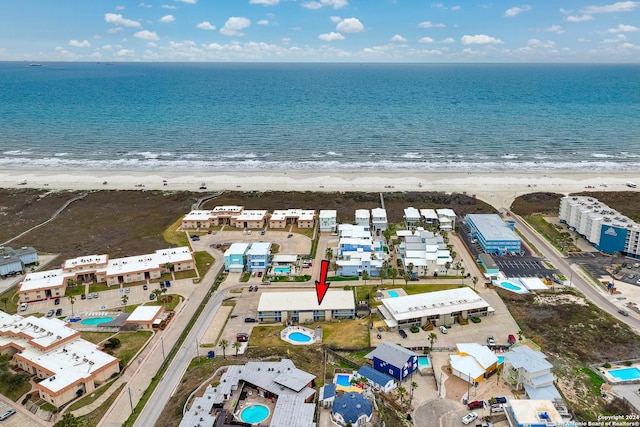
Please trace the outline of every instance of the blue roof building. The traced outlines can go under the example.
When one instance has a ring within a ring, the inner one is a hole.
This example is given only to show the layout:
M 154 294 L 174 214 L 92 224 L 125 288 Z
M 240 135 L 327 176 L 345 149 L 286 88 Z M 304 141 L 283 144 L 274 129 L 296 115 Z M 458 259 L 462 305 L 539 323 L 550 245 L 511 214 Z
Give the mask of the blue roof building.
M 383 391 L 388 393 L 397 387 L 394 378 L 384 373 L 378 371 L 369 366 L 362 366 L 357 372 L 357 377 L 363 377 L 367 379 L 370 385 Z
M 26 265 L 36 264 L 38 261 L 37 251 L 32 247 L 23 247 L 19 249 L 14 249 L 5 245 L 5 247 L 0 247 L 0 276 L 5 276 L 17 273 L 23 273 Z
M 360 393 L 353 392 L 343 393 L 343 396 L 336 398 L 333 404 L 332 413 L 333 421 L 340 426 L 345 426 L 349 423 L 354 426 L 363 425 L 371 420 L 373 412 L 373 408 L 371 402 Z
M 519 253 L 521 250 L 521 240 L 514 231 L 514 222 L 504 222 L 500 216 L 496 214 L 467 214 L 465 219 L 470 231 L 471 238 L 476 239 L 485 253 L 496 253 L 500 254 L 507 253 Z
M 373 368 L 378 371 L 391 376 L 400 382 L 418 368 L 418 355 L 414 352 L 396 344 L 387 342 L 383 342 L 374 350 L 365 356 L 365 358 L 372 360 Z

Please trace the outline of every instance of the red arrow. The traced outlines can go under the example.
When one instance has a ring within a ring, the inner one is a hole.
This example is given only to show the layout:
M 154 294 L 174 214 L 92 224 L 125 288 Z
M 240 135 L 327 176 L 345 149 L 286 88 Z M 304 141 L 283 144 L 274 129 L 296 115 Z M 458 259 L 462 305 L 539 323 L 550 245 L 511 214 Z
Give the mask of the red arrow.
M 329 267 L 329 260 L 322 260 L 321 263 L 320 276 L 320 280 L 315 282 L 316 293 L 317 293 L 318 304 L 321 305 L 324 298 L 329 287 L 330 283 L 326 281 Z

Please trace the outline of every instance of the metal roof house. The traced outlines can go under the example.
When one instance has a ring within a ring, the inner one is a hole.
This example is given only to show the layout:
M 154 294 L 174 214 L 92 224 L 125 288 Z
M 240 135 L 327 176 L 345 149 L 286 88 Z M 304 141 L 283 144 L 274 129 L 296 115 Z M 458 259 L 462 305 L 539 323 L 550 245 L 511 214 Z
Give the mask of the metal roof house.
M 369 366 L 362 366 L 357 372 L 356 377 L 363 377 L 367 379 L 370 385 L 387 393 L 391 392 L 397 386 L 395 379 L 389 375 L 376 370 Z
M 399 381 L 403 380 L 418 368 L 418 355 L 414 352 L 396 344 L 387 342 L 383 342 L 375 349 L 364 357 L 372 360 L 373 368 L 378 371 L 388 375 Z
M 371 403 L 366 397 L 359 393 L 353 392 L 343 393 L 341 397 L 335 399 L 332 408 L 332 414 L 333 422 L 340 426 L 345 426 L 348 424 L 355 426 L 363 425 L 371 420 L 373 413 L 373 407 Z
M 32 247 L 23 247 L 19 249 L 14 249 L 8 246 L 0 247 L 0 276 L 6 276 L 11 274 L 24 272 L 25 266 L 37 263 L 38 259 L 37 251 Z

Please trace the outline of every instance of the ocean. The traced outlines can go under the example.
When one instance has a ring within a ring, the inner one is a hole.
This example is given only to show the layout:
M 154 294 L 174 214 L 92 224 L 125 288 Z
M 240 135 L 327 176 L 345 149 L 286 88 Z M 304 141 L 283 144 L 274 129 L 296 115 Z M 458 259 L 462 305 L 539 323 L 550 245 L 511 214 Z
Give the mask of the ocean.
M 617 171 L 640 169 L 640 65 L 479 64 L 175 63 L 43 63 L 39 67 L 20 62 L 0 62 L 0 168 L 106 169 L 243 170 L 314 170 L 523 171 Z

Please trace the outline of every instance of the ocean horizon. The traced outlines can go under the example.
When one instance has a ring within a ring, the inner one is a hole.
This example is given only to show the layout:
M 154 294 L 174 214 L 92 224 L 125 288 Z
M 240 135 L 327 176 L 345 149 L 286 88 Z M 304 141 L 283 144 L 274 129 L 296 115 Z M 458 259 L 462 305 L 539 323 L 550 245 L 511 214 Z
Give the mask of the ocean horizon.
M 634 171 L 640 169 L 640 64 L 477 64 L 281 63 L 42 63 L 36 67 L 24 62 L 0 62 L 0 168 L 57 169 L 214 170 L 248 171 L 327 170 L 346 171 L 371 170 L 462 171 Z

